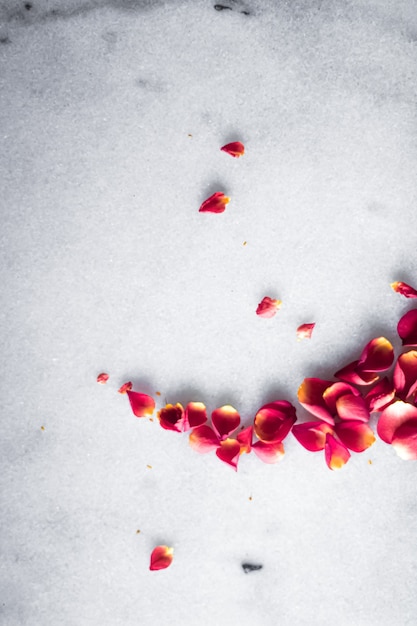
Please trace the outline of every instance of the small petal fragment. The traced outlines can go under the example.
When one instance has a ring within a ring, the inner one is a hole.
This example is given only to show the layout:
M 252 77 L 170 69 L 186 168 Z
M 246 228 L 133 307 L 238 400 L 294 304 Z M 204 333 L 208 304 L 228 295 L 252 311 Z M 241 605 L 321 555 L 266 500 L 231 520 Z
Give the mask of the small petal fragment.
M 373 431 L 367 424 L 356 421 L 347 421 L 335 425 L 334 429 L 336 434 L 342 443 L 349 449 L 359 453 L 369 448 L 375 441 L 375 437 Z
M 102 384 L 106 384 L 109 378 L 109 374 L 102 372 L 104 373 L 100 373 L 97 377 L 97 383 Z
M 296 334 L 297 332 L 297 338 L 299 341 L 303 339 L 310 339 L 315 326 L 315 323 L 307 323 L 300 325 L 297 329 Z
M 392 402 L 395 396 L 395 390 L 393 385 L 387 377 L 383 377 L 365 396 L 364 398 L 370 412 L 382 411 L 385 408 Z
M 254 431 L 258 439 L 266 443 L 280 442 L 286 437 L 297 418 L 295 409 L 293 405 L 286 401 L 278 401 L 269 403 L 260 408 L 255 417 L 254 422 Z
M 189 437 L 189 443 L 192 448 L 196 451 L 200 453 L 206 453 L 211 451 L 215 449 L 219 446 L 219 442 L 218 438 L 214 432 L 210 427 L 206 425 L 202 425 L 192 430 Z
M 131 390 L 133 385 L 132 384 L 130 381 L 125 383 L 119 388 L 118 393 L 123 394 L 124 394 Z
M 414 309 L 407 312 L 400 320 L 397 327 L 397 331 L 401 339 L 404 346 L 417 346 L 417 309 Z
M 212 418 L 212 425 L 215 433 L 218 435 L 219 439 L 225 439 L 240 425 L 240 415 L 231 405 L 225 405 L 213 411 L 211 418 Z
M 252 425 L 240 431 L 237 435 L 237 440 L 240 445 L 240 454 L 245 453 L 250 453 L 252 447 L 253 429 Z
M 266 295 L 259 304 L 256 310 L 256 314 L 261 317 L 266 318 L 272 318 L 280 308 L 282 303 L 281 301 L 276 299 L 272 299 Z
M 391 283 L 391 286 L 394 291 L 406 297 L 407 298 L 417 298 L 417 290 L 412 287 L 406 283 L 400 281 Z
M 410 420 L 398 428 L 396 431 L 392 441 L 392 445 L 400 458 L 407 460 L 417 460 L 417 420 Z
M 313 421 L 315 422 L 308 422 L 294 425 L 292 429 L 292 433 L 303 447 L 308 450 L 314 452 L 319 451 L 324 449 L 326 440 L 326 435 L 334 432 L 330 425 L 323 422 Z
M 417 350 L 411 350 L 400 355 L 395 366 L 393 377 L 395 390 L 400 399 L 404 399 L 404 400 L 413 396 L 417 390 Z
M 126 394 L 127 393 L 131 406 L 133 412 L 136 417 L 144 417 L 153 413 L 155 408 L 155 402 L 152 397 L 145 394 L 140 393 L 127 390 Z
M 318 378 L 305 378 L 298 389 L 298 399 L 301 405 L 305 407 L 312 414 L 330 425 L 334 425 L 334 418 L 324 398 L 325 391 L 334 384 L 330 381 L 323 380 Z
M 149 569 L 152 571 L 158 570 L 165 569 L 171 565 L 173 558 L 173 548 L 163 545 L 158 546 L 152 551 L 150 561 L 150 565 Z
M 222 441 L 216 451 L 216 454 L 220 460 L 233 467 L 237 472 L 237 466 L 240 455 L 240 444 L 237 440 L 228 438 Z
M 222 147 L 221 146 L 221 150 L 234 157 L 237 158 L 243 155 L 244 153 L 244 146 L 241 142 L 237 141 L 238 142 L 232 142 L 227 144 Z
M 345 465 L 351 456 L 348 450 L 344 444 L 336 440 L 331 434 L 326 434 L 325 453 L 325 459 L 328 466 L 331 470 L 339 469 Z
M 225 211 L 226 207 L 230 200 L 223 192 L 216 192 L 211 196 L 204 201 L 200 207 L 199 212 L 203 212 L 222 213 Z
M 180 432 L 184 429 L 184 410 L 181 404 L 177 403 L 176 405 L 168 404 L 158 412 L 158 416 L 159 422 L 162 428 L 173 431 Z
M 280 442 L 266 443 L 262 441 L 258 441 L 252 446 L 255 453 L 263 462 L 269 464 L 273 464 L 279 462 L 283 457 L 285 453 L 283 444 Z
M 417 419 L 417 407 L 399 400 L 389 405 L 381 414 L 377 426 L 377 432 L 380 438 L 387 443 L 392 443 L 393 439 L 396 434 L 396 432 L 402 425 L 411 420 L 416 421 Z
M 392 344 L 384 337 L 379 337 L 371 340 L 365 347 L 358 362 L 357 368 L 359 373 L 373 373 L 383 371 L 389 368 L 392 364 L 394 360 L 394 352 Z
M 195 428 L 204 424 L 207 420 L 207 415 L 206 408 L 204 404 L 200 402 L 190 402 L 186 407 L 184 414 L 184 425 L 183 430 L 186 431 L 191 428 Z

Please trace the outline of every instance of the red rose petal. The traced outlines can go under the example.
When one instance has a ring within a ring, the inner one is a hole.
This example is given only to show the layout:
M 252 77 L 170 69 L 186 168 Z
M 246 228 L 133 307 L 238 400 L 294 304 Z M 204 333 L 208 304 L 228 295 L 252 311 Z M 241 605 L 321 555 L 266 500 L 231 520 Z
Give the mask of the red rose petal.
M 237 435 L 237 440 L 240 445 L 240 453 L 250 453 L 252 446 L 253 431 L 253 427 L 250 426 L 240 431 Z
M 240 425 L 240 415 L 231 405 L 225 405 L 213 411 L 211 418 L 214 431 L 220 439 L 225 439 Z
M 177 403 L 176 405 L 168 404 L 158 412 L 158 416 L 159 422 L 162 428 L 173 431 L 180 432 L 184 429 L 184 410 L 181 404 Z
M 407 298 L 417 298 L 417 291 L 412 287 L 406 283 L 400 281 L 391 283 L 391 286 L 394 291 L 406 297 Z
M 303 447 L 308 450 L 314 452 L 319 451 L 324 449 L 326 440 L 326 435 L 333 432 L 332 426 L 323 422 L 313 421 L 294 425 L 292 429 L 292 433 Z
M 399 427 L 396 431 L 392 441 L 392 445 L 398 455 L 401 458 L 405 460 L 417 460 L 417 420 L 410 420 Z
M 336 405 L 337 413 L 341 420 L 353 420 L 363 422 L 369 422 L 370 415 L 365 401 L 361 396 L 349 395 L 347 394 L 342 396 L 337 400 Z
M 356 421 L 346 421 L 335 425 L 334 430 L 341 442 L 349 449 L 355 452 L 362 452 L 370 447 L 375 441 L 375 437 L 373 431 L 367 424 Z
M 244 146 L 241 142 L 237 141 L 238 142 L 232 142 L 227 144 L 220 148 L 221 150 L 234 157 L 237 158 L 243 155 L 244 153 Z
M 280 308 L 282 303 L 280 300 L 272 299 L 266 295 L 259 304 L 256 310 L 256 314 L 261 317 L 266 318 L 272 318 Z
M 331 434 L 326 434 L 325 453 L 325 459 L 328 466 L 331 470 L 339 469 L 345 465 L 351 456 L 348 450 L 344 444 L 336 440 Z
M 140 393 L 127 390 L 126 394 L 127 393 L 131 406 L 133 412 L 136 417 L 144 417 L 153 413 L 155 408 L 155 402 L 152 397 L 145 394 Z
M 334 423 L 334 419 L 324 399 L 323 395 L 327 388 L 333 385 L 332 381 L 328 381 L 317 378 L 305 378 L 298 390 L 298 399 L 301 405 L 305 407 L 312 414 L 327 423 L 333 425 Z
M 345 382 L 335 382 L 325 389 L 322 395 L 324 400 L 331 415 L 335 415 L 337 412 L 337 401 L 343 396 L 359 396 L 360 392 L 356 388 L 349 384 Z
M 195 428 L 204 424 L 207 420 L 207 415 L 206 408 L 204 404 L 200 402 L 190 402 L 186 407 L 184 414 L 184 425 L 183 430 L 186 431 L 191 428 Z
M 268 443 L 262 441 L 258 441 L 252 446 L 256 455 L 265 463 L 269 464 L 273 464 L 279 462 L 283 457 L 285 452 L 282 442 L 278 442 Z
M 393 377 L 394 385 L 397 395 L 404 400 L 414 395 L 417 389 L 417 350 L 411 350 L 400 355 L 395 366 Z
M 417 407 L 399 400 L 384 409 L 380 416 L 377 426 L 377 431 L 380 438 L 387 443 L 392 443 L 392 442 L 397 430 L 405 423 L 411 420 L 416 421 L 417 419 Z
M 158 546 L 152 551 L 150 559 L 150 565 L 149 569 L 153 571 L 158 570 L 165 569 L 171 565 L 173 558 L 173 548 L 163 545 Z
M 397 328 L 398 333 L 401 339 L 404 346 L 417 346 L 417 308 L 409 311 L 399 320 Z
M 384 377 L 365 395 L 364 399 L 370 412 L 382 411 L 386 407 L 392 402 L 395 396 L 395 390 L 393 385 L 387 377 Z
M 211 196 L 204 201 L 200 207 L 199 212 L 224 213 L 226 206 L 229 202 L 230 198 L 226 196 L 223 192 L 216 192 Z
M 258 439 L 266 443 L 279 442 L 285 438 L 291 429 L 297 418 L 295 409 L 293 405 L 286 401 L 276 401 L 265 405 L 259 409 L 254 419 L 254 431 Z
M 360 372 L 359 373 L 357 369 L 359 361 L 358 360 L 350 363 L 338 371 L 333 375 L 337 378 L 346 382 L 358 385 L 369 385 L 379 379 L 379 375 L 375 373 Z
M 315 323 L 306 323 L 299 326 L 296 331 L 298 340 L 306 339 L 310 339 L 315 326 Z
M 128 390 L 129 392 L 132 388 L 132 381 L 131 383 L 130 381 L 125 383 L 118 389 L 118 393 L 123 394 L 127 393 Z
M 102 384 L 106 384 L 109 378 L 109 374 L 102 372 L 104 373 L 100 373 L 97 377 L 97 383 Z
M 394 360 L 394 352 L 392 344 L 384 337 L 379 337 L 371 340 L 365 347 L 358 362 L 357 369 L 359 373 L 373 373 L 383 371 L 389 368 L 392 364 Z
M 222 441 L 216 451 L 216 454 L 220 460 L 227 464 L 231 466 L 237 471 L 237 465 L 240 455 L 240 444 L 237 440 L 228 438 Z
M 211 451 L 215 449 L 219 446 L 219 440 L 212 428 L 206 425 L 202 425 L 192 430 L 189 437 L 189 443 L 192 448 L 196 451 L 200 453 L 206 453 Z

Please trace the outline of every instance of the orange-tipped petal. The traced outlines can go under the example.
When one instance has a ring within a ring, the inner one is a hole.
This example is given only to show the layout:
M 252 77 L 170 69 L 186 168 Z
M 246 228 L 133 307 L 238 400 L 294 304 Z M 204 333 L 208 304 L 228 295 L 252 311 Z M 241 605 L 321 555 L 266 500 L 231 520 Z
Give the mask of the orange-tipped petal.
M 211 196 L 204 201 L 200 207 L 199 212 L 223 213 L 225 211 L 226 207 L 230 200 L 223 192 L 216 192 Z
M 406 399 L 413 396 L 416 392 L 417 388 L 417 350 L 411 350 L 400 355 L 395 366 L 393 377 L 394 385 L 397 395 L 402 399 Z
M 397 331 L 401 339 L 404 346 L 417 346 L 417 309 L 414 309 L 407 312 L 398 322 Z
M 326 440 L 326 434 L 334 432 L 330 425 L 323 422 L 313 421 L 315 422 L 308 422 L 294 425 L 292 429 L 292 433 L 303 447 L 310 451 L 314 452 L 319 451 L 324 449 Z
M 324 400 L 331 415 L 335 415 L 337 412 L 337 402 L 341 397 L 346 395 L 351 396 L 359 396 L 360 392 L 356 388 L 349 384 L 345 382 L 335 382 L 325 389 L 322 395 Z
M 357 360 L 350 363 L 335 373 L 334 376 L 339 379 L 346 382 L 358 385 L 368 385 L 378 380 L 379 375 L 375 373 L 360 372 L 357 370 L 359 361 Z
M 131 383 L 130 381 L 125 383 L 118 389 L 118 393 L 123 394 L 125 394 L 132 389 L 132 381 Z
M 239 459 L 240 453 L 240 444 L 237 440 L 228 438 L 222 441 L 216 451 L 216 454 L 220 460 L 227 464 L 231 466 L 237 471 L 237 464 Z
M 158 570 L 165 569 L 171 565 L 173 558 L 173 548 L 163 545 L 158 546 L 152 551 L 150 559 L 150 565 L 149 569 L 153 571 Z
M 312 414 L 327 423 L 333 425 L 334 421 L 333 415 L 324 399 L 323 395 L 328 388 L 334 384 L 330 381 L 326 381 L 318 378 L 305 378 L 298 389 L 298 399 L 301 405 L 305 407 Z
M 417 460 L 417 420 L 412 420 L 399 427 L 396 431 L 392 441 L 392 445 L 400 458 L 407 460 Z
M 415 421 L 417 420 L 417 407 L 414 406 L 401 400 L 398 400 L 384 409 L 380 416 L 377 426 L 377 432 L 380 438 L 387 443 L 392 443 L 392 442 L 397 430 L 404 424 L 410 420 Z
M 158 412 L 158 416 L 159 422 L 162 428 L 173 431 L 180 432 L 184 430 L 184 411 L 183 406 L 179 403 L 175 404 L 177 405 L 168 404 Z
M 191 428 L 195 428 L 200 426 L 204 424 L 207 420 L 207 413 L 206 408 L 204 404 L 200 402 L 190 402 L 186 407 L 184 414 L 184 425 L 183 430 L 186 431 Z
M 268 443 L 262 441 L 258 441 L 253 444 L 253 449 L 256 455 L 265 463 L 269 464 L 273 464 L 279 462 L 283 457 L 285 452 L 282 442 L 278 442 Z
M 100 373 L 97 377 L 97 383 L 102 384 L 106 384 L 109 378 L 109 374 L 102 372 L 104 373 Z
M 359 373 L 373 373 L 383 371 L 391 367 L 394 360 L 394 352 L 392 344 L 384 337 L 379 337 L 371 340 L 365 347 L 358 362 L 357 369 Z
M 417 298 L 417 290 L 412 287 L 406 283 L 400 281 L 391 283 L 391 286 L 394 291 L 406 297 L 407 298 Z
M 225 152 L 230 155 L 236 158 L 237 158 L 243 155 L 245 150 L 244 146 L 241 142 L 237 141 L 238 142 L 232 142 L 227 144 L 222 147 L 221 146 L 221 151 Z
M 296 411 L 293 405 L 286 401 L 276 401 L 262 406 L 258 411 L 254 419 L 254 431 L 258 439 L 266 443 L 281 442 L 287 435 L 296 421 L 297 420 Z
M 226 439 L 240 425 L 240 415 L 231 405 L 225 405 L 213 411 L 211 418 L 212 418 L 212 425 L 215 433 L 218 435 L 219 439 Z
M 331 470 L 339 469 L 345 465 L 351 456 L 350 453 L 344 444 L 336 440 L 331 434 L 326 434 L 325 453 L 325 459 L 328 466 Z
M 261 317 L 266 318 L 272 318 L 280 308 L 282 303 L 281 301 L 276 299 L 272 299 L 266 295 L 259 304 L 256 310 L 256 314 Z
M 386 407 L 392 402 L 395 396 L 395 390 L 393 385 L 387 377 L 383 377 L 365 396 L 364 399 L 367 404 L 369 411 L 372 412 L 382 411 Z
M 342 443 L 349 449 L 355 452 L 362 452 L 370 447 L 375 441 L 375 437 L 373 431 L 367 424 L 356 421 L 347 421 L 336 424 L 334 428 L 336 434 Z
M 315 326 L 315 323 L 306 323 L 299 326 L 296 331 L 298 340 L 306 339 L 310 339 Z
M 219 440 L 215 433 L 210 427 L 206 425 L 202 425 L 192 430 L 189 437 L 189 443 L 192 448 L 196 451 L 200 453 L 206 453 L 211 451 L 215 449 L 219 446 Z
M 252 425 L 240 431 L 237 435 L 237 440 L 240 445 L 240 453 L 250 453 L 252 447 L 253 429 Z
M 369 411 L 365 401 L 361 396 L 351 395 L 346 394 L 342 396 L 337 400 L 336 405 L 337 413 L 341 420 L 346 420 L 348 421 L 353 420 L 361 422 L 368 422 L 370 417 Z
M 155 408 L 155 402 L 152 397 L 151 397 L 146 394 L 144 394 L 127 390 L 126 394 L 127 393 L 131 406 L 133 412 L 136 417 L 144 417 L 153 413 Z

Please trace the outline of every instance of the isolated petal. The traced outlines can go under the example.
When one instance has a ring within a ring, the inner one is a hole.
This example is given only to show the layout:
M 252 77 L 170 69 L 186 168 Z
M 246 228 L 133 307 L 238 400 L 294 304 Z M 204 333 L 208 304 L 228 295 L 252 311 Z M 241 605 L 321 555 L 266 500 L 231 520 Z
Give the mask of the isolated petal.
M 230 198 L 226 196 L 223 192 L 216 192 L 211 196 L 204 201 L 200 207 L 199 212 L 224 213 L 226 206 L 229 202 Z
M 106 384 L 109 378 L 109 374 L 102 372 L 104 373 L 100 373 L 97 377 L 97 383 L 102 384 Z
M 386 376 L 373 387 L 370 390 L 364 397 L 366 403 L 370 412 L 382 411 L 386 407 L 392 402 L 395 396 L 395 390 L 391 381 Z
M 125 383 L 118 389 L 118 393 L 123 394 L 127 393 L 128 390 L 129 392 L 132 388 L 132 381 L 131 383 L 130 381 Z
M 133 412 L 136 417 L 144 417 L 153 413 L 155 408 L 155 402 L 152 397 L 151 397 L 146 394 L 144 394 L 127 390 L 126 394 L 127 393 L 131 406 Z
M 308 450 L 314 452 L 319 451 L 324 449 L 327 434 L 333 432 L 333 428 L 328 424 L 321 421 L 313 421 L 294 425 L 292 429 L 292 433 L 303 447 Z
M 186 407 L 184 414 L 183 430 L 186 431 L 191 428 L 195 428 L 204 424 L 207 420 L 207 413 L 206 408 L 204 404 L 200 402 L 190 402 Z
M 306 339 L 310 339 L 315 326 L 315 323 L 304 323 L 298 327 L 296 331 L 298 340 Z
M 158 416 L 159 422 L 162 428 L 173 431 L 180 432 L 184 429 L 184 411 L 183 406 L 179 403 L 175 404 L 177 405 L 168 404 L 158 412 Z
M 244 146 L 241 142 L 237 141 L 238 142 L 232 142 L 227 144 L 222 147 L 221 146 L 221 150 L 234 157 L 239 157 L 243 155 L 244 153 Z
M 412 287 L 406 283 L 400 281 L 391 283 L 391 286 L 394 291 L 406 297 L 407 298 L 417 298 L 417 291 Z
M 331 470 L 339 469 L 346 464 L 350 457 L 351 456 L 348 450 L 344 444 L 336 440 L 331 434 L 326 434 L 325 453 L 325 459 L 328 466 Z
M 240 453 L 240 445 L 238 441 L 234 439 L 227 438 L 221 442 L 219 447 L 217 448 L 216 453 L 219 459 L 231 466 L 237 471 L 237 464 L 239 459 Z
M 240 415 L 231 405 L 225 405 L 213 411 L 211 418 L 214 431 L 220 439 L 225 439 L 240 425 Z
M 351 396 L 359 396 L 360 392 L 354 387 L 350 384 L 345 382 L 335 382 L 330 385 L 323 393 L 323 398 L 331 415 L 337 415 L 337 402 L 341 397 L 346 395 Z
M 271 464 L 277 463 L 281 460 L 285 453 L 283 444 L 280 442 L 267 443 L 262 441 L 258 441 L 252 446 L 255 453 L 264 463 Z
M 271 318 L 274 316 L 281 306 L 282 302 L 276 299 L 272 299 L 266 295 L 259 304 L 256 310 L 256 314 L 261 317 L 266 318 Z
M 254 431 L 257 437 L 262 441 L 268 443 L 281 441 L 286 437 L 297 418 L 295 407 L 290 403 L 286 401 L 276 401 L 262 406 L 258 411 L 254 419 Z
M 335 425 L 334 429 L 336 434 L 342 443 L 349 449 L 355 452 L 362 452 L 370 447 L 375 441 L 375 437 L 373 431 L 367 424 L 356 421 L 345 421 Z
M 342 396 L 337 400 L 336 405 L 337 413 L 341 420 L 353 420 L 363 422 L 369 422 L 370 414 L 365 401 L 361 396 L 350 395 L 347 394 Z
M 404 346 L 417 346 L 417 309 L 414 309 L 407 312 L 398 322 L 397 331 L 401 339 Z
M 396 392 L 399 397 L 404 400 L 414 395 L 417 389 L 417 350 L 411 350 L 400 355 L 398 359 L 394 370 L 393 379 Z
M 400 458 L 407 460 L 417 460 L 417 420 L 410 420 L 398 428 L 396 431 L 392 441 L 392 445 Z
M 378 380 L 379 376 L 378 374 L 371 372 L 359 372 L 358 369 L 359 359 L 350 363 L 336 372 L 334 376 L 339 379 L 346 382 L 358 385 L 369 385 Z
M 357 369 L 361 374 L 370 372 L 373 373 L 383 371 L 389 368 L 392 364 L 394 360 L 394 352 L 392 344 L 384 337 L 379 337 L 371 340 L 365 347 L 358 362 Z
M 150 561 L 150 565 L 149 569 L 153 571 L 158 570 L 165 569 L 171 565 L 173 558 L 173 548 L 163 545 L 158 546 L 152 551 Z
M 237 435 L 237 440 L 240 445 L 240 453 L 250 453 L 252 446 L 253 430 L 253 426 L 250 426 L 240 431 Z
M 189 437 L 189 443 L 192 448 L 196 451 L 200 453 L 206 453 L 211 451 L 215 449 L 219 446 L 219 440 L 215 433 L 210 427 L 206 425 L 202 425 L 192 430 Z
M 377 432 L 380 438 L 387 443 L 391 443 L 392 442 L 397 430 L 405 423 L 411 420 L 417 420 L 417 407 L 414 406 L 401 400 L 398 400 L 384 409 L 380 416 L 377 426 Z
M 327 388 L 333 385 L 332 381 L 328 381 L 317 378 L 305 378 L 298 389 L 298 399 L 301 405 L 305 407 L 310 413 L 329 424 L 334 424 L 334 420 L 333 415 L 330 411 L 328 406 L 324 399 L 323 395 Z

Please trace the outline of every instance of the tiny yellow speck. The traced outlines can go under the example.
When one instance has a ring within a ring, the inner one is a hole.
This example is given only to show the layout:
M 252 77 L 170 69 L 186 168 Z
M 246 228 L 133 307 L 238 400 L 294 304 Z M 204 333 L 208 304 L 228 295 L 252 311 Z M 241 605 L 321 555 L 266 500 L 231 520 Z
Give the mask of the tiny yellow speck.
M 157 391 L 154 393 L 158 396 L 161 396 L 161 392 Z
M 140 534 L 141 531 L 138 529 L 136 530 L 136 534 Z
M 148 464 L 147 465 L 146 467 L 149 469 L 152 469 L 152 466 Z
M 155 421 L 153 419 L 153 418 L 150 417 L 149 420 L 151 422 Z
M 247 245 L 247 241 L 244 241 L 243 244 L 243 246 L 246 246 Z
M 188 133 L 188 137 L 192 137 L 192 134 Z
M 249 496 L 248 500 L 249 498 L 249 501 L 252 501 L 253 497 L 252 499 L 252 496 Z
M 42 431 L 45 431 L 45 427 L 43 426 L 40 427 Z
M 370 465 L 372 465 L 372 461 L 370 458 L 368 461 L 369 466 Z

